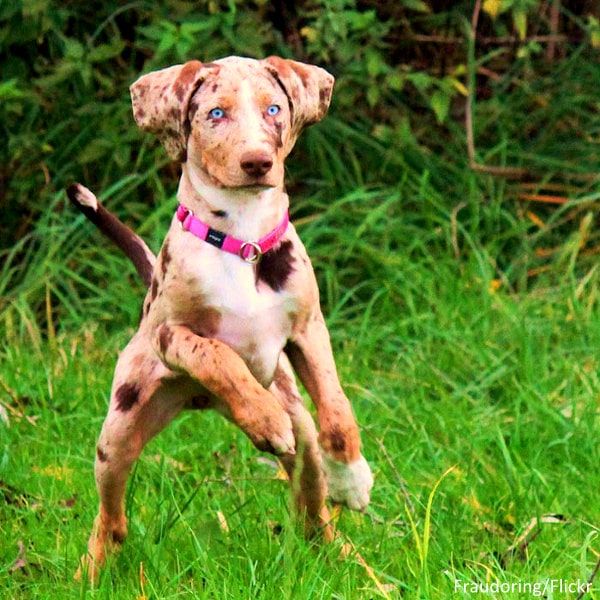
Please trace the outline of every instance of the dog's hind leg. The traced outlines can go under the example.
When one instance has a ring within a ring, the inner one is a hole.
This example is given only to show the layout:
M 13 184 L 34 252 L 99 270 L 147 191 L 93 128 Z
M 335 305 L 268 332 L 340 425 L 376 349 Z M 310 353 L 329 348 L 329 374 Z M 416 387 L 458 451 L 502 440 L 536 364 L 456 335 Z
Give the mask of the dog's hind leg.
M 269 389 L 284 408 L 290 417 L 296 442 L 296 455 L 288 454 L 280 458 L 288 474 L 299 515 L 305 519 L 306 532 L 309 537 L 319 534 L 324 541 L 332 541 L 333 535 L 329 512 L 325 504 L 327 493 L 327 482 L 323 472 L 321 456 L 315 424 L 300 395 L 291 366 L 286 355 L 282 352 L 274 380 Z
M 95 465 L 95 477 L 100 500 L 100 506 L 88 544 L 88 553 L 82 557 L 76 576 L 78 580 L 85 572 L 92 582 L 96 580 L 100 569 L 104 564 L 108 554 L 118 549 L 127 534 L 127 522 L 124 502 L 126 482 L 132 466 L 139 456 L 146 443 L 163 429 L 182 410 L 190 391 L 170 372 L 155 357 L 144 352 L 138 336 L 133 338 L 120 356 L 115 373 L 109 409 L 98 441 Z

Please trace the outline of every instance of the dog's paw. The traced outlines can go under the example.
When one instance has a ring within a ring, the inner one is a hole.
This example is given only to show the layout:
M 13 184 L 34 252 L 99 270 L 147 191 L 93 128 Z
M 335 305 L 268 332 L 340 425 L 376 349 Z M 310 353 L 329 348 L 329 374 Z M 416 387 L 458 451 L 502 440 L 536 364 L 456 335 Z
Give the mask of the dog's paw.
M 336 460 L 323 451 L 323 468 L 328 481 L 328 490 L 329 496 L 334 502 L 347 505 L 351 510 L 363 511 L 369 503 L 371 490 L 373 485 L 373 477 L 367 461 L 362 456 L 357 460 L 348 464 Z
M 279 456 L 295 454 L 295 439 L 291 427 L 290 430 L 279 433 L 273 433 L 253 439 L 253 442 L 257 449 Z
M 253 443 L 257 449 L 279 456 L 290 454 L 295 454 L 295 438 L 290 417 L 284 410 L 277 406 L 277 410 L 268 415 L 264 415 L 246 430 Z

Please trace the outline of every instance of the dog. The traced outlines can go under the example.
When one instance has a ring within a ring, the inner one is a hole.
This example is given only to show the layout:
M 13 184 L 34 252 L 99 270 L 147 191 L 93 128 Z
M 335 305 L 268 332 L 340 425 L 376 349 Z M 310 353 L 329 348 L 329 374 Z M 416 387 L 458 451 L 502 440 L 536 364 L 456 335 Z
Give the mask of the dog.
M 177 197 L 179 205 L 157 258 L 141 239 L 103 207 L 89 190 L 76 183 L 68 191 L 70 199 L 130 257 L 148 288 L 138 329 L 119 357 L 114 374 L 109 408 L 96 448 L 95 475 L 101 505 L 77 576 L 86 572 L 94 582 L 109 553 L 119 548 L 127 534 L 124 499 L 127 476 L 146 443 L 184 409 L 214 409 L 241 428 L 257 448 L 277 455 L 289 474 L 296 505 L 309 533 L 319 533 L 326 542 L 333 537 L 326 497 L 359 511 L 367 507 L 374 478 L 362 453 L 358 427 L 338 378 L 328 333 L 320 307 L 318 286 L 309 257 L 288 216 L 289 199 L 284 189 L 284 161 L 302 130 L 326 116 L 335 79 L 323 68 L 277 57 L 260 60 L 231 56 L 208 63 L 192 61 L 143 75 L 130 88 L 135 121 L 143 130 L 158 136 L 170 157 L 182 165 Z M 319 431 L 300 397 L 294 370 L 316 406 Z

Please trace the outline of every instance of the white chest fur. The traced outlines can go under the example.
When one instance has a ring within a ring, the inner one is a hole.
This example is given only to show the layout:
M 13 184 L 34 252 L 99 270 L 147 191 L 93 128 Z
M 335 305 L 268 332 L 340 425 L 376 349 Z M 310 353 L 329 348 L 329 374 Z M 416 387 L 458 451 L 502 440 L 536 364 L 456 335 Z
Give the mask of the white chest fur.
M 213 273 L 207 283 L 207 302 L 221 312 L 220 326 L 216 337 L 230 346 L 243 358 L 257 379 L 263 383 L 270 383 L 279 359 L 279 355 L 291 333 L 292 323 L 291 315 L 295 312 L 296 303 L 293 297 L 285 291 L 273 291 L 266 283 L 256 280 L 255 267 L 240 260 L 236 256 L 227 257 L 221 263 L 222 269 L 220 273 Z
M 291 334 L 293 317 L 297 310 L 298 303 L 294 295 L 284 289 L 276 291 L 262 281 L 257 280 L 255 266 L 245 262 L 238 257 L 224 252 L 200 240 L 191 241 L 188 233 L 184 239 L 187 247 L 185 252 L 173 251 L 173 258 L 165 274 L 163 301 L 167 309 L 163 316 L 170 320 L 184 324 L 202 321 L 204 314 L 212 316 L 213 325 L 207 332 L 195 332 L 213 337 L 227 344 L 242 357 L 257 380 L 266 386 L 271 383 L 281 352 Z

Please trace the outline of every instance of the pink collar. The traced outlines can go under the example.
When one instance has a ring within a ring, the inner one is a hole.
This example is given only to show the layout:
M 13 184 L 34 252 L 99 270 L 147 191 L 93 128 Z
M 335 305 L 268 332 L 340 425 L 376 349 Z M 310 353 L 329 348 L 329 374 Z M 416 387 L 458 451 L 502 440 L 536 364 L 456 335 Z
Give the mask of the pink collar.
M 222 232 L 213 229 L 192 214 L 191 210 L 180 204 L 177 209 L 176 216 L 180 223 L 182 229 L 191 233 L 202 240 L 224 251 L 237 255 L 245 261 L 252 264 L 257 264 L 265 253 L 271 249 L 281 240 L 287 229 L 289 222 L 289 214 L 287 210 L 282 221 L 271 233 L 256 242 L 252 241 L 243 241 L 232 237 Z

